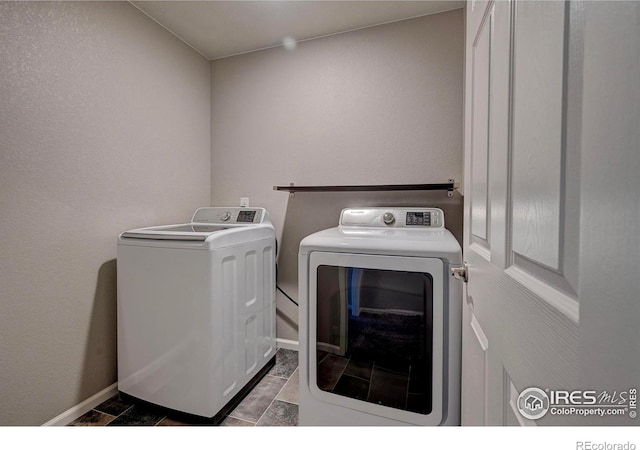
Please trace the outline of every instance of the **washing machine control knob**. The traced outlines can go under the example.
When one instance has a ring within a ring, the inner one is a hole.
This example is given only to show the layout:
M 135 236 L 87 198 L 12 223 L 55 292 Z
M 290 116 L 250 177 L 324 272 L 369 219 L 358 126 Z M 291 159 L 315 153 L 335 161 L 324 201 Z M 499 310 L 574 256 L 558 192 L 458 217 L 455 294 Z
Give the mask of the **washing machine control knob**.
M 383 215 L 383 222 L 387 225 L 393 225 L 395 222 L 395 218 L 393 214 L 394 213 L 388 212 Z
M 227 211 L 225 212 L 224 212 L 221 218 L 221 220 L 226 222 L 227 221 L 231 218 L 231 213 Z

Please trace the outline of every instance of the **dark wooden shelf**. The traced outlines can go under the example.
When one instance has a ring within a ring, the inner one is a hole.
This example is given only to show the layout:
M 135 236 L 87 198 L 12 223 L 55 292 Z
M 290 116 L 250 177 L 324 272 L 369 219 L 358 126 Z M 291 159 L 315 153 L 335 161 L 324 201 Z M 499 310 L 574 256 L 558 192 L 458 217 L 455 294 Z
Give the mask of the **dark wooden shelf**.
M 381 185 L 360 185 L 306 186 L 298 186 L 294 185 L 282 186 L 273 186 L 274 190 L 290 192 L 336 192 L 359 191 L 412 191 L 446 190 L 452 193 L 454 188 L 454 181 L 444 183 L 418 184 L 403 184 Z

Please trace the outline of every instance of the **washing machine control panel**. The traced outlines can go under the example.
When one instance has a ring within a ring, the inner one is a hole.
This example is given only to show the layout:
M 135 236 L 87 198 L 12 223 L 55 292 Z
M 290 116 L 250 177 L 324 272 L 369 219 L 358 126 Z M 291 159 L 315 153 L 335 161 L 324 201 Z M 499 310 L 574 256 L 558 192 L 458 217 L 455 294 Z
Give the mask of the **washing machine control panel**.
M 408 226 L 431 226 L 431 212 L 427 211 L 428 212 L 416 211 L 408 211 L 406 214 L 405 224 Z
M 349 208 L 342 211 L 340 221 L 340 226 L 357 227 L 409 228 L 444 228 L 444 215 L 441 209 L 435 208 Z
M 192 222 L 197 223 L 239 224 L 257 224 L 263 222 L 264 214 L 264 208 L 231 207 L 227 208 L 219 207 L 206 207 L 197 210 L 193 217 Z

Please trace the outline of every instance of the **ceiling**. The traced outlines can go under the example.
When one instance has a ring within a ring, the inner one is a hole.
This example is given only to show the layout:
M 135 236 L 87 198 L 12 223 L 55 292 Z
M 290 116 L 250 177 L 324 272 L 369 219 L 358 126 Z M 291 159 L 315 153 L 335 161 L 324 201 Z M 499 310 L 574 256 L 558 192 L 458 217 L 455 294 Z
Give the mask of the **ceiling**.
M 281 1 L 273 0 L 251 1 L 238 0 L 234 1 L 131 1 L 130 3 L 178 37 L 208 59 L 215 59 L 282 45 L 284 39 L 301 41 L 376 25 L 463 7 L 465 1 L 366 1 L 362 0 L 340 1 L 325 0 L 319 1 Z

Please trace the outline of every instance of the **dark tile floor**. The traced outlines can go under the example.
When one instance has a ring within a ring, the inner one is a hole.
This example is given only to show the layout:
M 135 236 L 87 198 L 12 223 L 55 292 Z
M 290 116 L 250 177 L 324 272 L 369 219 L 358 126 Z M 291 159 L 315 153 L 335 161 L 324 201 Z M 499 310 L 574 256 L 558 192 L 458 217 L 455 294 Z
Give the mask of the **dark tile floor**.
M 299 385 L 297 352 L 280 348 L 276 354 L 276 364 L 232 412 L 222 421 L 221 426 L 296 426 L 298 421 L 298 393 Z M 152 406 L 134 404 L 123 399 L 116 395 L 93 409 L 71 423 L 70 426 L 116 426 L 120 425 L 145 426 L 186 426 L 200 424 L 193 422 L 183 416 L 172 416 L 163 410 Z
M 421 413 L 428 413 L 431 409 L 431 379 L 423 374 L 431 371 L 421 369 L 420 361 L 411 365 L 408 361 L 396 360 L 370 361 L 348 357 L 339 356 L 322 351 L 317 351 L 317 382 L 320 389 L 330 392 L 368 402 Z

